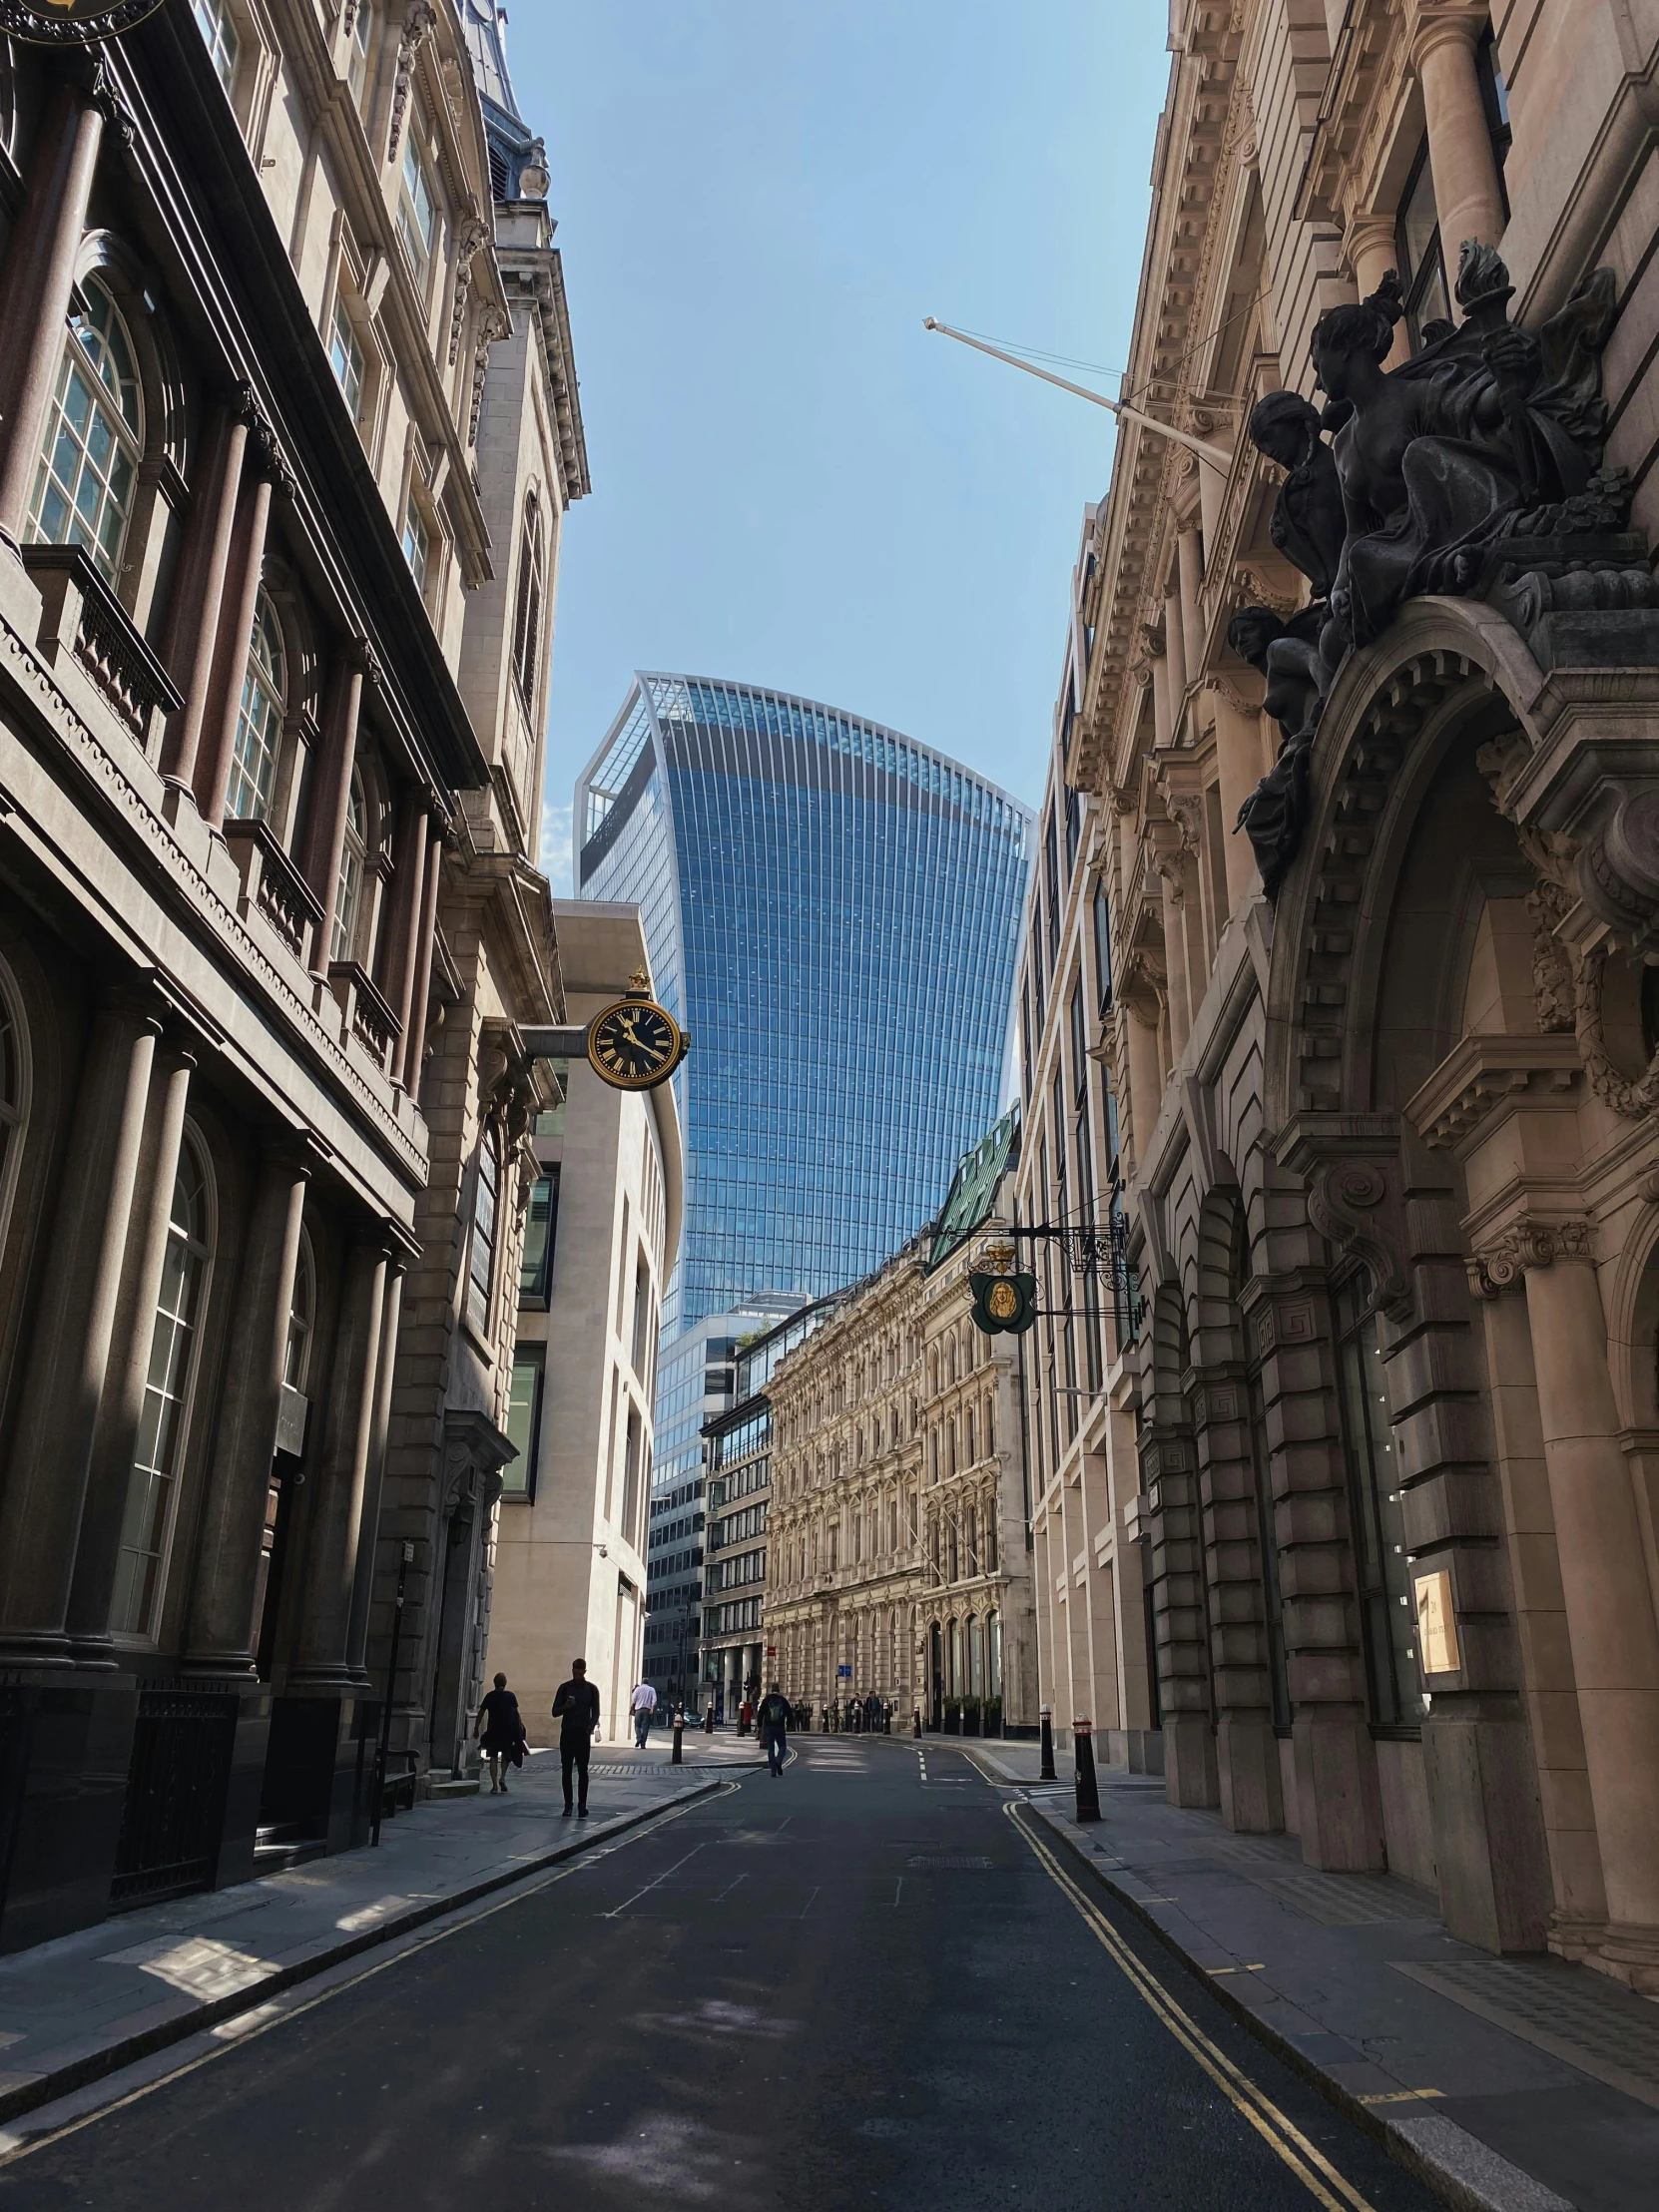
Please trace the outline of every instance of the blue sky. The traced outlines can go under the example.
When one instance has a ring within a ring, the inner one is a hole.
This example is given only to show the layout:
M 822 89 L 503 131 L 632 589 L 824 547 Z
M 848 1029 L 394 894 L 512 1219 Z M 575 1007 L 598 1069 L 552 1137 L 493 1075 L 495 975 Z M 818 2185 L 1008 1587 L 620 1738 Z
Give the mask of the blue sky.
M 1082 508 L 1106 489 L 1114 434 L 1111 416 L 922 329 L 922 316 L 1112 367 L 1123 361 L 1138 278 L 1153 136 L 1168 72 L 1161 8 L 1125 0 L 603 0 L 518 2 L 507 37 L 521 108 L 547 139 L 594 490 L 567 515 L 558 603 L 542 864 L 567 888 L 571 787 L 641 666 L 749 680 L 830 702 L 941 748 L 1032 803 L 1040 796 Z

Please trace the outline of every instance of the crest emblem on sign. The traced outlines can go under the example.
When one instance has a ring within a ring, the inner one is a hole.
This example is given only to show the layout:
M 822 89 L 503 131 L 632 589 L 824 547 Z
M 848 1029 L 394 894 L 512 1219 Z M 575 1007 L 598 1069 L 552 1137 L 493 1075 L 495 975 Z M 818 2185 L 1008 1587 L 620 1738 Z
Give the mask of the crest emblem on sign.
M 0 30 L 28 43 L 48 45 L 87 45 L 106 40 L 131 28 L 158 8 L 162 0 L 0 0 Z

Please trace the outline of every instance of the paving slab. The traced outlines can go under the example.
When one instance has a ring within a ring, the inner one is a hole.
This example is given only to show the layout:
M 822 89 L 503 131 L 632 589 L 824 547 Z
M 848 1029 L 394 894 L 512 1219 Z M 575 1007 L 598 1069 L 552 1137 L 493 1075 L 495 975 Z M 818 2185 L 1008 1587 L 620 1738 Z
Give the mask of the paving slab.
M 1601 1973 L 1551 1957 L 1499 1958 L 1449 1936 L 1432 1894 L 1391 1875 L 1332 1874 L 1304 1867 L 1295 1837 L 1233 1837 L 1217 1814 L 1170 1807 L 1160 1779 L 1098 1769 L 1102 1820 L 1078 1824 L 1071 1779 L 1044 1787 L 1034 1746 L 968 1743 L 959 1747 L 992 1780 L 1017 1787 L 1052 1834 L 1283 2056 L 1377 2134 L 1450 2204 L 1484 2212 L 1653 2212 L 1659 2185 L 1659 2002 L 1636 1997 Z
M 134 1909 L 54 1941 L 0 1957 L 0 2122 L 24 2113 L 204 2029 L 373 1946 L 636 1826 L 674 1805 L 719 1791 L 725 1777 L 760 1763 L 752 1740 L 687 1738 L 683 1765 L 673 1765 L 666 1733 L 641 1752 L 611 1746 L 591 1767 L 591 1814 L 564 1819 L 558 1755 L 533 1753 L 502 1793 L 430 1799 L 382 1824 L 380 1846 L 314 1860 L 224 1890 Z

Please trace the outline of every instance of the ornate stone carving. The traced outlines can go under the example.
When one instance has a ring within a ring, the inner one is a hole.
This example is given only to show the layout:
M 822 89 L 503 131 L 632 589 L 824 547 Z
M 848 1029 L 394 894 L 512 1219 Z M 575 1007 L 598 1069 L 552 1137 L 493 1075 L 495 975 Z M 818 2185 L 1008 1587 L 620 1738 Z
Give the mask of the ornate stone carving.
M 1586 1260 L 1592 1258 L 1590 1223 L 1580 1219 L 1554 1222 L 1520 1221 L 1476 1249 L 1466 1262 L 1470 1291 L 1478 1298 L 1495 1298 L 1519 1283 L 1526 1269 L 1550 1267 L 1557 1259 Z
M 468 447 L 475 447 L 477 442 L 488 362 L 489 347 L 510 334 L 511 319 L 494 303 L 486 303 L 480 322 L 474 362 L 473 382 L 469 414 Z
M 1462 323 L 1431 326 L 1424 347 L 1391 372 L 1382 368 L 1404 306 L 1393 271 L 1364 302 L 1328 309 L 1316 324 L 1310 350 L 1327 403 L 1322 414 L 1296 392 L 1269 393 L 1249 419 L 1252 442 L 1288 471 L 1271 524 L 1275 545 L 1311 580 L 1315 601 L 1285 624 L 1269 606 L 1246 608 L 1229 631 L 1236 650 L 1263 670 L 1286 743 L 1281 759 L 1241 812 L 1271 897 L 1303 840 L 1308 803 L 1307 760 L 1331 686 L 1348 655 L 1383 634 L 1408 598 L 1434 592 L 1489 599 L 1552 666 L 1564 639 L 1572 659 L 1630 660 L 1629 646 L 1606 628 L 1635 621 L 1644 629 L 1638 660 L 1659 661 L 1659 588 L 1647 571 L 1640 539 L 1623 528 L 1630 495 L 1620 473 L 1600 467 L 1608 411 L 1600 389 L 1600 352 L 1616 298 L 1612 272 L 1595 272 L 1535 334 L 1507 321 L 1512 289 L 1504 264 L 1490 247 L 1464 243 L 1456 287 Z M 1642 817 L 1623 840 L 1647 852 L 1654 894 L 1641 926 L 1659 921 L 1659 823 Z M 1607 899 L 1638 897 L 1623 848 L 1606 856 Z
M 430 0 L 411 0 L 402 24 L 397 57 L 386 154 L 388 164 L 396 160 L 409 104 L 413 72 L 419 48 L 436 26 L 436 11 Z
M 471 291 L 471 264 L 492 241 L 493 234 L 490 227 L 474 215 L 464 223 L 459 233 L 456 246 L 456 267 L 447 362 L 451 368 L 459 358 L 467 302 Z
M 1527 895 L 1526 906 L 1533 923 L 1532 973 L 1534 998 L 1540 1030 L 1546 1034 L 1564 1032 L 1575 1028 L 1576 1001 L 1572 965 L 1555 932 L 1555 926 L 1571 901 L 1556 883 L 1540 883 Z

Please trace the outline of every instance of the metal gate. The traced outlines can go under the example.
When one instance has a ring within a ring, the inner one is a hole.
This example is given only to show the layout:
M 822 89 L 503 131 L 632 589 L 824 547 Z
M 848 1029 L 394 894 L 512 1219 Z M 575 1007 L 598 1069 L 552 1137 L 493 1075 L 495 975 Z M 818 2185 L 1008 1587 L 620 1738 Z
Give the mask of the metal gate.
M 239 1708 L 237 1696 L 147 1691 L 141 1693 L 111 1899 L 114 1905 L 147 1902 L 211 1888 L 220 1849 Z

